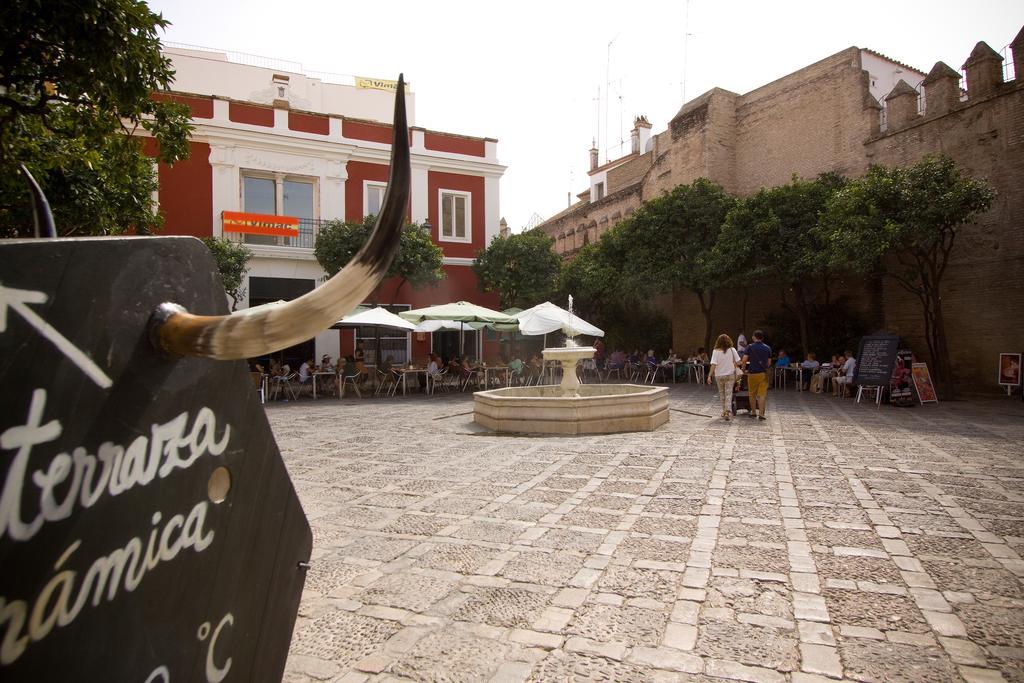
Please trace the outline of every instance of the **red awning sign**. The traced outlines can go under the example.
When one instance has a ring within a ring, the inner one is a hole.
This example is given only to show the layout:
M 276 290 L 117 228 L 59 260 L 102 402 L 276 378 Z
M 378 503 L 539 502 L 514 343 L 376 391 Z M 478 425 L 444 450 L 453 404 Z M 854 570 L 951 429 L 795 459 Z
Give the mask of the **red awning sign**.
M 223 231 L 227 232 L 290 237 L 299 237 L 299 218 L 290 216 L 272 215 L 240 212 L 223 211 L 222 216 Z

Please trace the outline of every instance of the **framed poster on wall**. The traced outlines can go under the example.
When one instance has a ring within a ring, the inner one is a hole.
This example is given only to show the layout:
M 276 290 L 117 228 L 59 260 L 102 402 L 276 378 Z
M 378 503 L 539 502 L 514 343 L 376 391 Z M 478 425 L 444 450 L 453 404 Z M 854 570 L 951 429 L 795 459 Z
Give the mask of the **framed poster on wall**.
M 1006 386 L 1008 396 L 1013 388 L 1021 386 L 1021 362 L 1022 354 L 1018 353 L 1000 353 L 999 357 L 998 376 L 998 383 L 1002 386 Z
M 913 363 L 912 368 L 912 377 L 919 399 L 922 404 L 930 402 L 938 402 L 937 395 L 926 363 Z

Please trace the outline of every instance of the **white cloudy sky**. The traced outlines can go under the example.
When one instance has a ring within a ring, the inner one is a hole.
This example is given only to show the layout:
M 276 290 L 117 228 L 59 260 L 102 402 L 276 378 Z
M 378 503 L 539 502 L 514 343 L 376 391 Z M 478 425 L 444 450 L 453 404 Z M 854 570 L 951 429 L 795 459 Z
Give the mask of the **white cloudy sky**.
M 308 70 L 393 78 L 403 71 L 416 92 L 417 125 L 437 130 L 499 139 L 499 158 L 508 168 L 501 184 L 501 212 L 517 232 L 536 214 L 546 218 L 566 207 L 567 197 L 587 188 L 588 149 L 601 128 L 601 159 L 620 157 L 620 138 L 628 152 L 633 116 L 645 113 L 659 133 L 685 100 L 693 97 L 715 86 L 743 93 L 852 45 L 870 48 L 927 72 L 940 59 L 957 70 L 980 39 L 1001 53 L 1024 24 L 1024 2 L 1018 0 L 929 1 L 863 0 L 857 3 L 801 0 L 650 0 L 643 3 L 534 1 L 349 2 L 298 0 L 150 0 L 150 5 L 173 23 L 164 39 L 300 62 Z

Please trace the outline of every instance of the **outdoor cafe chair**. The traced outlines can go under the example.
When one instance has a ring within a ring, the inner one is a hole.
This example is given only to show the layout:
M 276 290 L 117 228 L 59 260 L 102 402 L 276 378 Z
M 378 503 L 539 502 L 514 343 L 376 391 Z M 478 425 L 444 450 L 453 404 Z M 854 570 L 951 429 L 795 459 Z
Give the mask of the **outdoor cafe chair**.
M 350 375 L 342 376 L 341 375 L 339 385 L 339 398 L 344 398 L 346 386 L 351 386 L 355 391 L 358 397 L 362 399 L 362 396 L 359 385 L 360 373 Z
M 398 386 L 398 379 L 395 373 L 390 370 L 386 372 L 376 368 L 377 380 L 377 386 L 375 391 L 375 395 L 379 395 L 382 393 L 387 396 L 394 396 Z
M 612 374 L 614 373 L 617 380 L 621 381 L 622 377 L 622 367 L 618 366 L 613 366 L 609 364 L 606 368 L 605 380 L 607 381 L 611 379 Z
M 293 382 L 298 375 L 298 372 L 293 372 L 286 376 L 279 376 L 272 378 L 272 399 L 277 399 L 283 393 L 286 399 L 296 400 L 297 396 Z

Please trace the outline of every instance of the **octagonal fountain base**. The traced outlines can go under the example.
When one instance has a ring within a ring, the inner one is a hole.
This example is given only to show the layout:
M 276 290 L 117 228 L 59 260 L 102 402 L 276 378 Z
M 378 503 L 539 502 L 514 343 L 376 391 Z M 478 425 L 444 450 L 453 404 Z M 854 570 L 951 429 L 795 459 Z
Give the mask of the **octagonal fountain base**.
M 669 420 L 668 388 L 625 384 L 584 384 L 575 389 L 578 395 L 564 395 L 562 386 L 517 387 L 475 392 L 474 397 L 474 421 L 484 427 L 499 432 L 559 434 L 593 434 L 638 431 L 652 431 Z

